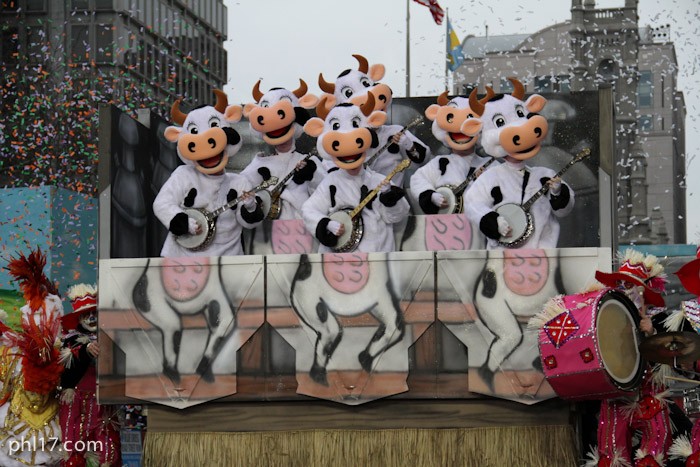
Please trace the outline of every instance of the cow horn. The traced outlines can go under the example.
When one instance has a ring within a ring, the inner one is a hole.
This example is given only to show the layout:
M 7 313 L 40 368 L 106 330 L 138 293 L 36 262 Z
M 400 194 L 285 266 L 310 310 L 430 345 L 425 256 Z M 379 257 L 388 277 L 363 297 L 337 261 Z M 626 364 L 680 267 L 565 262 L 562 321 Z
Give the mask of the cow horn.
M 439 95 L 437 99 L 437 103 L 441 106 L 445 106 L 449 102 L 448 95 L 448 91 L 444 91 L 441 95 Z
M 481 104 L 485 104 L 495 96 L 495 92 L 494 92 L 492 87 L 490 86 L 486 86 L 486 95 L 484 98 L 480 99 Z
M 514 89 L 510 96 L 512 96 L 520 100 L 523 100 L 525 94 L 525 90 L 524 87 L 520 81 L 515 78 L 511 77 L 507 78 L 513 85 Z
M 322 75 L 320 72 L 318 82 L 320 89 L 329 94 L 334 94 L 335 88 L 335 84 L 326 82 Z
M 366 101 L 360 106 L 360 108 L 363 114 L 368 117 L 374 110 L 375 104 L 375 100 L 373 94 L 370 92 L 368 92 Z
M 367 74 L 369 67 L 367 59 L 363 56 L 358 54 L 353 54 L 353 57 L 357 60 L 359 64 L 358 67 L 358 71 L 363 72 L 361 73 Z
M 260 90 L 260 86 L 261 80 L 258 80 L 255 85 L 253 89 L 252 94 L 256 103 L 260 102 L 261 98 L 263 97 L 263 93 Z
M 181 126 L 183 125 L 187 115 L 180 110 L 181 99 L 177 99 L 173 104 L 171 108 L 171 117 L 173 122 Z
M 329 97 L 328 95 L 322 95 L 316 108 L 316 113 L 318 117 L 325 121 L 326 118 L 330 110 L 326 105 Z
M 479 116 L 483 115 L 484 110 L 485 106 L 477 97 L 477 88 L 474 88 L 471 92 L 469 96 L 469 107 L 473 112 Z
M 293 94 L 298 98 L 300 98 L 304 96 L 308 90 L 308 86 L 307 85 L 303 79 L 300 79 L 300 87 L 293 91 Z
M 228 100 L 226 95 L 223 91 L 216 89 L 212 90 L 216 96 L 216 103 L 214 107 L 219 113 L 224 113 L 228 104 Z

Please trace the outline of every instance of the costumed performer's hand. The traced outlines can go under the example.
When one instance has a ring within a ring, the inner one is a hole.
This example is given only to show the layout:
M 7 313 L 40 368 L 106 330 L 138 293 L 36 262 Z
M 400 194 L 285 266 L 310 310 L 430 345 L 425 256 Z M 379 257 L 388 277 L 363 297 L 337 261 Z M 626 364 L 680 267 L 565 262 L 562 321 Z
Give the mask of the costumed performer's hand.
M 245 192 L 240 196 L 240 201 L 245 209 L 250 212 L 256 209 L 256 198 L 254 192 Z
M 194 219 L 190 217 L 188 217 L 188 233 L 191 235 L 197 235 L 201 233 L 202 231 L 202 226 Z
M 646 336 L 650 336 L 655 334 L 656 332 L 655 327 L 654 329 L 652 321 L 650 317 L 645 317 L 641 319 L 639 326 L 640 331 L 642 331 Z
M 297 171 L 302 169 L 307 166 L 307 161 L 305 160 L 301 160 L 296 164 L 295 169 Z
M 439 207 L 440 208 L 445 208 L 448 206 L 448 202 L 446 198 L 440 193 L 436 192 L 431 195 L 431 201 L 434 205 Z
M 86 350 L 89 355 L 94 358 L 97 358 L 99 354 L 99 347 L 97 343 L 95 342 L 91 342 L 87 344 Z
M 391 187 L 390 181 L 389 181 L 385 179 L 379 185 L 380 189 L 380 193 L 384 193 L 388 192 Z
M 560 177 L 555 177 L 548 180 L 547 183 L 549 190 L 552 195 L 557 196 L 560 194 L 561 190 L 562 183 Z
M 510 237 L 512 233 L 512 229 L 510 225 L 508 223 L 503 216 L 498 216 L 497 218 L 498 230 L 499 234 L 504 237 Z
M 329 232 L 338 237 L 342 236 L 345 232 L 345 226 L 341 223 L 337 221 L 331 220 L 328 224 L 326 228 Z
M 412 140 L 404 133 L 397 133 L 392 136 L 392 142 L 396 144 L 401 148 L 407 151 L 412 151 L 414 148 L 414 144 Z
M 60 403 L 63 404 L 70 404 L 73 402 L 75 395 L 75 390 L 71 388 L 67 388 L 67 389 L 62 390 L 60 397 Z

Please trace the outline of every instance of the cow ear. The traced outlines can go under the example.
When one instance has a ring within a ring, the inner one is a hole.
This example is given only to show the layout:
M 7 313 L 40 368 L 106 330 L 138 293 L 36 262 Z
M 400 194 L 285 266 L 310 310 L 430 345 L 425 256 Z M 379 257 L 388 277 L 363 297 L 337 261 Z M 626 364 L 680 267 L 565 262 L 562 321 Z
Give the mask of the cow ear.
M 307 121 L 303 128 L 305 133 L 312 137 L 318 138 L 323 132 L 324 126 L 324 121 L 317 117 L 313 117 Z
M 464 134 L 473 137 L 477 135 L 481 130 L 482 128 L 482 121 L 478 118 L 468 118 L 461 124 L 460 131 Z
M 182 130 L 182 128 L 173 126 L 169 126 L 164 130 L 164 135 L 167 140 L 171 142 L 176 142 L 178 139 Z
M 374 82 L 381 80 L 385 75 L 385 66 L 381 64 L 373 64 L 375 65 L 371 65 L 368 71 L 368 75 Z
M 307 94 L 305 95 L 299 99 L 299 105 L 303 108 L 307 109 L 311 109 L 315 108 L 318 104 L 319 100 L 319 98 L 313 94 Z
M 244 105 L 243 110 L 243 116 L 247 118 L 248 118 L 250 114 L 257 105 L 258 104 L 252 103 L 248 103 Z
M 374 128 L 377 128 L 381 126 L 386 122 L 387 114 L 382 111 L 373 111 L 367 119 L 370 126 Z
M 231 123 L 235 123 L 240 121 L 242 117 L 242 107 L 239 105 L 231 105 L 226 108 L 224 115 L 227 122 Z
M 547 99 L 538 94 L 532 94 L 527 100 L 525 104 L 528 111 L 532 113 L 539 113 L 544 107 L 547 101 Z
M 440 105 L 436 104 L 432 104 L 425 110 L 425 114 L 428 119 L 432 121 L 434 121 L 440 108 Z

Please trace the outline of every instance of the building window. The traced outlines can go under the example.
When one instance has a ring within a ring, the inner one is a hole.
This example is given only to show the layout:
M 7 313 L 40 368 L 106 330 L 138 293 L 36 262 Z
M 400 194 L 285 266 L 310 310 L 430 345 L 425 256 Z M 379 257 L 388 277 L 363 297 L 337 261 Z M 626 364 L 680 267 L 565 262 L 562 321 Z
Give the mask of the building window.
M 500 92 L 505 94 L 506 93 L 510 93 L 512 92 L 514 88 L 512 83 L 506 78 L 501 78 L 500 83 Z
M 72 0 L 71 5 L 72 9 L 75 10 L 85 10 L 89 9 L 89 0 Z
M 18 2 L 19 4 L 18 0 L 1 0 L 0 3 L 0 11 L 17 11 L 19 7 Z
M 570 84 L 570 79 L 569 75 L 559 75 L 558 77 L 557 75 L 557 80 L 556 84 L 558 87 L 558 91 L 562 93 L 570 93 L 571 89 Z
M 651 71 L 642 71 L 640 73 L 637 92 L 638 100 L 638 107 L 651 107 L 653 104 L 653 76 Z
M 96 10 L 112 10 L 113 8 L 113 0 L 94 0 Z
M 46 10 L 46 1 L 44 0 L 27 0 L 27 11 L 32 12 L 45 12 Z
M 71 35 L 70 39 L 71 43 L 71 63 L 77 63 L 85 62 L 89 61 L 89 31 L 88 26 L 82 25 L 71 25 Z
M 44 61 L 47 57 L 45 57 L 44 49 L 47 44 L 46 33 L 43 26 L 29 26 L 26 28 L 27 38 L 27 49 L 28 59 L 30 63 L 39 63 Z
M 535 86 L 534 91 L 540 93 L 550 92 L 554 91 L 554 87 L 553 78 L 550 76 L 541 76 L 535 78 Z
M 8 27 L 2 29 L 2 35 L 1 33 L 2 42 L 0 45 L 2 52 L 1 56 L 3 65 L 17 62 L 19 57 L 19 35 L 17 27 Z
M 643 115 L 638 118 L 638 127 L 639 131 L 646 132 L 654 131 L 653 130 L 653 116 L 651 115 Z
M 113 44 L 113 26 L 106 24 L 96 25 L 96 60 L 99 62 L 112 62 L 113 60 L 112 48 Z

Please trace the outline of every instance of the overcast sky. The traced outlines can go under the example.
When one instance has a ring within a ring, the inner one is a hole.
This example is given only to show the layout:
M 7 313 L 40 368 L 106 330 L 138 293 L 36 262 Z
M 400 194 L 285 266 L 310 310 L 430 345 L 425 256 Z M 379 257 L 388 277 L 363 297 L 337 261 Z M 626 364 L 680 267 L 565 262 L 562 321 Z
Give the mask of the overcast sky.
M 393 88 L 396 97 L 405 97 L 406 41 L 406 18 L 407 0 L 225 0 L 229 17 L 228 23 L 229 81 L 225 89 L 232 102 L 250 102 L 252 87 L 258 79 L 263 78 L 262 90 L 275 86 L 295 88 L 300 77 L 306 81 L 312 93 L 320 95 L 317 79 L 319 71 L 329 80 L 334 79 L 340 71 L 357 65 L 351 55 L 357 53 L 364 55 L 372 63 L 383 63 L 388 71 L 383 81 Z M 697 83 L 700 63 L 700 3 L 696 0 L 639 0 L 640 26 L 671 24 L 671 37 L 675 44 L 679 70 L 678 90 L 684 93 L 687 113 L 686 124 L 688 236 L 688 243 L 700 243 L 700 120 L 697 115 L 700 102 L 700 87 Z M 487 0 L 439 0 L 440 5 L 449 11 L 450 20 L 461 41 L 467 35 L 483 36 L 487 24 L 489 35 L 534 33 L 543 28 L 570 19 L 570 0 L 491 1 Z M 436 96 L 444 89 L 445 77 L 444 69 L 445 27 L 436 25 L 426 7 L 410 1 L 411 73 L 411 96 Z M 596 5 L 601 8 L 624 6 L 624 0 L 597 0 Z

